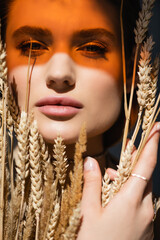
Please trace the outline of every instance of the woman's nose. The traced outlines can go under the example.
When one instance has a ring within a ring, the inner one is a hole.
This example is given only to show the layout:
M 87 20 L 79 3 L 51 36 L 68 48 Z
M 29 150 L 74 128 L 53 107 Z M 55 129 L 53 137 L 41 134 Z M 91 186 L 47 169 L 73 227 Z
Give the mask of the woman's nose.
M 48 88 L 51 88 L 58 92 L 68 91 L 69 90 L 75 86 L 75 64 L 71 57 L 68 54 L 64 53 L 57 53 L 55 54 L 54 54 L 47 64 L 46 75 L 47 73 L 46 80 L 46 84 Z

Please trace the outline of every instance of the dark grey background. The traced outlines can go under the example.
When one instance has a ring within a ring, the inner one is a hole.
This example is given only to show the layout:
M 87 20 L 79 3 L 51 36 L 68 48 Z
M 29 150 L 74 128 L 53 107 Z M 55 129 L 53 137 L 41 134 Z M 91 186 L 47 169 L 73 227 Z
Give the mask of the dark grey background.
M 159 54 L 160 56 L 160 0 L 156 0 L 154 9 L 154 13 L 150 23 L 149 30 L 149 35 L 152 35 L 155 43 L 153 53 L 153 58 L 155 58 L 155 56 Z M 160 196 L 160 143 L 159 145 L 158 160 L 156 168 L 153 175 L 153 190 L 154 194 Z M 119 158 L 121 144 L 118 144 L 110 149 L 111 153 L 117 157 Z M 160 75 L 159 73 L 158 91 L 159 93 L 160 91 Z M 160 115 L 158 118 L 158 121 L 160 121 Z
M 160 56 L 160 0 L 156 0 L 154 11 L 154 16 L 153 14 L 152 20 L 150 26 L 150 34 L 152 34 L 155 42 L 154 52 L 153 53 L 153 57 L 155 57 L 158 53 Z M 160 196 L 160 143 L 159 146 L 158 161 L 153 177 L 153 189 L 154 193 Z M 160 92 L 160 75 L 159 73 L 158 91 Z M 159 122 L 160 120 L 160 115 L 158 118 Z

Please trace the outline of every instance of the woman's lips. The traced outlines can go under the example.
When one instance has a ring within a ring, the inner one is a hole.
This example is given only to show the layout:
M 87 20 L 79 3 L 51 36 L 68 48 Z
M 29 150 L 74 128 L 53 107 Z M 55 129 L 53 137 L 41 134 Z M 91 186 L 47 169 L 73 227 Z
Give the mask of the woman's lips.
M 44 114 L 48 116 L 55 117 L 71 117 L 77 114 L 83 107 L 83 105 L 78 101 L 77 100 L 65 97 L 48 97 L 40 100 L 36 103 L 36 107 Z

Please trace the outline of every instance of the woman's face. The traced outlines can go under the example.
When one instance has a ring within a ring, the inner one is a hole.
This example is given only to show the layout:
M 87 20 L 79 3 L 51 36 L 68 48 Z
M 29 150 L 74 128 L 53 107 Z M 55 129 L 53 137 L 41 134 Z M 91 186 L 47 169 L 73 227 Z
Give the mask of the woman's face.
M 32 45 L 31 68 L 31 76 L 29 110 L 33 110 L 38 123 L 39 130 L 47 142 L 51 142 L 59 133 L 66 141 L 66 143 L 71 143 L 76 140 L 82 123 L 86 121 L 88 137 L 93 140 L 100 137 L 102 133 L 111 127 L 116 120 L 120 112 L 122 95 L 121 51 L 118 21 L 118 15 L 112 5 L 108 3 L 105 12 L 100 8 L 95 0 L 15 0 L 9 13 L 6 35 L 7 51 L 7 61 L 9 73 L 9 80 L 12 84 L 15 81 L 19 107 L 23 110 L 25 109 L 27 76 L 28 66 L 28 56 Z

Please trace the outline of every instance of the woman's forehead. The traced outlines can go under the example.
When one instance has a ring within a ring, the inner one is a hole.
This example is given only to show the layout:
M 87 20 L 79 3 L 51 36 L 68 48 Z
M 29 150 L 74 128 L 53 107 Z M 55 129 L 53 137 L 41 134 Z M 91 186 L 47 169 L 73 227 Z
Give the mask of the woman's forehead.
M 100 27 L 105 28 L 105 27 L 113 29 L 116 24 L 117 18 L 115 16 L 116 12 L 111 4 L 107 3 L 107 7 L 104 12 L 97 0 L 37 0 L 15 0 L 10 10 L 8 18 L 8 23 L 9 27 L 19 27 L 25 25 L 34 25 L 32 26 L 42 25 L 44 28 L 49 27 L 62 26 L 62 28 L 78 27 L 82 29 L 87 27 L 90 28 L 96 28 Z

